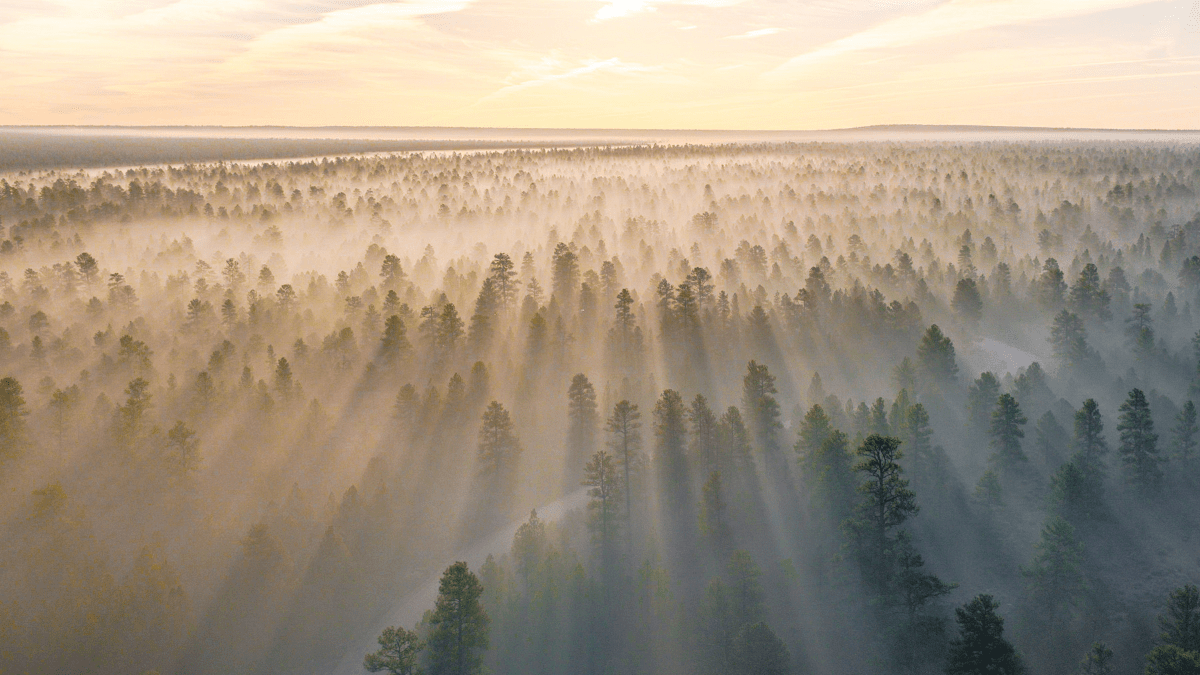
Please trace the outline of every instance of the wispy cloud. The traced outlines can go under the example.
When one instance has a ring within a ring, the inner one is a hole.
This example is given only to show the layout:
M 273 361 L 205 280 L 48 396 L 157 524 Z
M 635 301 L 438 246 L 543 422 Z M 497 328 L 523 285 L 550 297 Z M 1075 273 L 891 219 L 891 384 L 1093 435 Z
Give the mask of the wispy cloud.
M 1042 21 L 1068 18 L 1150 3 L 1157 0 L 952 0 L 925 12 L 903 16 L 888 20 L 790 59 L 769 74 L 769 78 L 786 78 L 802 74 L 810 67 L 850 53 L 908 46 L 983 29 L 1023 25 Z
M 754 30 L 752 30 L 742 34 L 727 36 L 723 39 L 734 40 L 750 39 L 777 34 L 783 31 L 783 28 L 773 27 Z
M 519 80 L 484 97 L 481 101 L 488 101 L 511 95 L 525 90 L 574 79 L 602 72 L 623 74 L 651 72 L 658 69 L 635 63 L 628 63 L 614 57 L 604 60 L 589 60 L 576 67 L 563 69 L 563 64 L 555 59 L 545 59 L 538 64 L 527 67 L 524 72 L 516 74 L 509 79 Z
M 611 19 L 630 16 L 641 13 L 656 11 L 659 6 L 672 5 L 679 5 L 709 7 L 727 7 L 740 4 L 748 0 L 607 0 L 606 4 L 599 9 L 592 19 L 593 22 L 599 22 Z

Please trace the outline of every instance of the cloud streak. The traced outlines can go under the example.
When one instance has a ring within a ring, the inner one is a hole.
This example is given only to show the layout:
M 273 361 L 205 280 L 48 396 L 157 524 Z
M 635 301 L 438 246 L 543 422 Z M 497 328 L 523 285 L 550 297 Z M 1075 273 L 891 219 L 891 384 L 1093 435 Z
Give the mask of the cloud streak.
M 768 74 L 768 79 L 785 79 L 802 75 L 813 67 L 847 54 L 875 50 L 906 47 L 984 29 L 1024 25 L 1043 21 L 1070 18 L 1151 3 L 1157 0 L 952 0 L 925 12 L 893 18 L 790 59 Z

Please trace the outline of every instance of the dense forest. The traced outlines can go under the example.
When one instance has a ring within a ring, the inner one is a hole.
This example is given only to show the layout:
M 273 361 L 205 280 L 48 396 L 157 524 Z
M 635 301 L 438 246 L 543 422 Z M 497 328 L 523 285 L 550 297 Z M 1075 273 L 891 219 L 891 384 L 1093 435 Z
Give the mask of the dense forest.
M 415 152 L 274 162 L 218 162 L 141 168 L 45 170 L 0 174 L 0 673 L 250 673 L 537 674 L 1200 673 L 1200 316 L 1200 146 L 1154 141 L 781 143 Z

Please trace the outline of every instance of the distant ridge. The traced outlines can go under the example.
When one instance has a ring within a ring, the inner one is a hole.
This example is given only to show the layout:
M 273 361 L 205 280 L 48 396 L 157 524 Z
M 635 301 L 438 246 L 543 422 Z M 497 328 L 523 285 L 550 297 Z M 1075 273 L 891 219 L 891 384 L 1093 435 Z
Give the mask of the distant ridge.
M 383 152 L 459 151 L 591 147 L 651 144 L 701 144 L 849 142 L 1047 142 L 1137 142 L 1200 143 L 1200 131 L 1096 129 L 966 125 L 877 125 L 812 131 L 676 130 L 435 127 L 139 126 L 0 126 L 0 172 L 135 166 L 226 161 L 279 160 Z

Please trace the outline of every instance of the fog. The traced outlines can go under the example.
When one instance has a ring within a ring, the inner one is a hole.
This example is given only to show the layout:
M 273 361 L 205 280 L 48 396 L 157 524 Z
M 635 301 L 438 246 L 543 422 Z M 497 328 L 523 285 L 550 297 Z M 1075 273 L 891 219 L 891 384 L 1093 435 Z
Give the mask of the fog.
M 1200 389 L 1200 144 L 1194 134 L 1090 131 L 882 128 L 806 135 L 675 132 L 454 134 L 251 130 L 218 138 L 216 132 L 12 130 L 0 186 L 0 658 L 0 673 L 358 673 L 386 627 L 412 629 L 414 663 L 429 672 L 558 673 L 953 673 L 970 643 L 969 611 L 995 612 L 1027 673 L 1069 673 L 1111 649 L 1110 672 L 1137 672 L 1173 647 L 1200 664 L 1200 644 L 1160 637 L 1159 619 L 1200 576 L 1200 433 L 1193 401 Z M 463 647 L 464 660 L 448 661 L 441 613 L 456 560 L 479 582 L 483 640 Z

